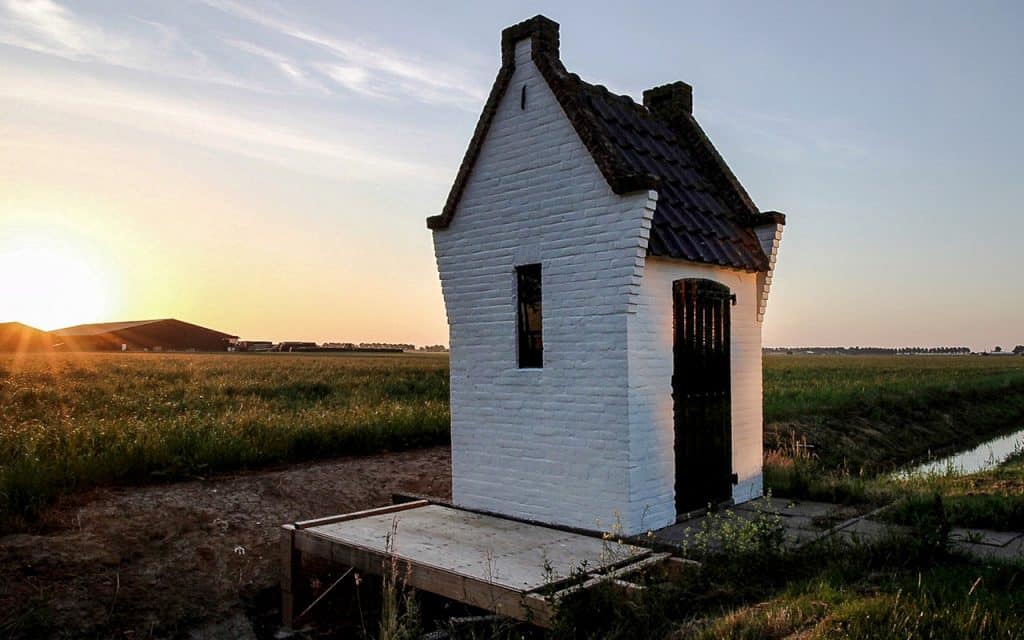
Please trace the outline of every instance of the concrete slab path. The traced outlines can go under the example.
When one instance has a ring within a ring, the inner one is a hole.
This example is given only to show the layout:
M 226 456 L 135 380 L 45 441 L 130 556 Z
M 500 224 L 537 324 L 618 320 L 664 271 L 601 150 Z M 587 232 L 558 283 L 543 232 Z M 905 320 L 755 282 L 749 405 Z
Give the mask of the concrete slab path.
M 711 515 L 701 514 L 654 532 L 654 538 L 657 542 L 678 547 L 682 549 L 691 548 L 719 521 L 752 521 L 764 515 L 777 516 L 784 531 L 784 544 L 787 548 L 796 549 L 815 541 L 831 536 L 851 544 L 868 544 L 878 542 L 888 537 L 912 535 L 912 528 L 884 522 L 874 518 L 882 509 L 865 513 L 849 506 L 811 501 L 797 501 L 765 498 L 736 506 Z M 950 533 L 950 547 L 954 551 L 987 561 L 1024 562 L 1024 532 L 1008 532 L 978 529 L 954 528 Z

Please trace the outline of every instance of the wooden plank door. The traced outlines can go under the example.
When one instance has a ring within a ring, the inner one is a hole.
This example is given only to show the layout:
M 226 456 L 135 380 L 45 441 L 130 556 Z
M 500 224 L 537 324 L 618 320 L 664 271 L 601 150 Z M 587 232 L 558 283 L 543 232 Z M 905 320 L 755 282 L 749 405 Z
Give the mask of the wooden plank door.
M 726 286 L 706 279 L 686 279 L 673 282 L 674 332 L 674 368 L 672 381 L 674 410 L 676 484 L 675 488 L 677 515 L 731 499 L 732 482 L 730 363 L 730 313 L 733 297 Z

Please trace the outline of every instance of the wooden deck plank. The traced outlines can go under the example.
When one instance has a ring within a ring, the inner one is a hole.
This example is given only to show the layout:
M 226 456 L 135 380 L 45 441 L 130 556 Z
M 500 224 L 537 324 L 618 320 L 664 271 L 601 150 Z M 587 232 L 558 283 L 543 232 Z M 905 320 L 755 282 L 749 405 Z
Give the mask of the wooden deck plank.
M 280 554 L 280 578 L 282 622 L 285 628 L 289 628 L 293 625 L 296 600 L 295 595 L 296 579 L 302 561 L 298 556 L 295 545 L 295 529 L 293 525 L 283 525 L 279 544 Z
M 388 514 L 418 508 L 430 504 L 425 500 L 414 501 L 401 503 L 377 508 L 314 519 L 295 522 L 293 526 L 296 529 L 305 529 L 317 526 L 357 519 L 375 515 Z
M 398 558 L 412 564 L 451 572 L 468 579 L 524 593 L 538 589 L 579 571 L 592 572 L 628 559 L 639 559 L 651 553 L 649 549 L 607 541 L 593 537 L 437 505 L 426 505 L 414 509 L 391 513 L 378 513 L 301 529 L 302 537 L 315 537 L 325 542 L 383 554 L 393 551 Z M 388 549 L 388 538 L 394 522 L 398 525 L 392 548 Z
M 542 598 L 527 598 L 522 592 L 496 584 L 483 582 L 447 569 L 411 562 L 400 561 L 397 567 L 398 577 L 409 586 L 492 611 L 496 613 L 543 626 L 549 626 L 553 611 L 550 603 Z M 296 548 L 302 552 L 329 558 L 335 562 L 361 571 L 380 575 L 390 570 L 390 555 L 383 551 L 333 542 L 316 535 L 296 535 Z

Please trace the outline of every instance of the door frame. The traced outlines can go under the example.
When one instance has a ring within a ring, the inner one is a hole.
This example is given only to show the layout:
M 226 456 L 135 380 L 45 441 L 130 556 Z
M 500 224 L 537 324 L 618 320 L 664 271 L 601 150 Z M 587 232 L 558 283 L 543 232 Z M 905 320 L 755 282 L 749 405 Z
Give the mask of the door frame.
M 678 516 L 732 501 L 732 488 L 736 479 L 733 469 L 732 378 L 732 356 L 731 310 L 736 298 L 727 285 L 709 278 L 691 277 L 672 281 L 672 310 L 673 360 L 672 376 L 675 506 Z

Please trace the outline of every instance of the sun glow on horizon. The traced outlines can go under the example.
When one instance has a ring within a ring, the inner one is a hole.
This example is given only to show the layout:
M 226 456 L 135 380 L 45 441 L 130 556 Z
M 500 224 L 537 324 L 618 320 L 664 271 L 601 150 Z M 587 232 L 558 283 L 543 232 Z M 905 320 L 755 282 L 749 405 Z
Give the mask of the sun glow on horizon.
M 16 321 L 44 330 L 52 330 L 66 326 L 105 319 L 104 314 L 110 311 L 114 292 L 112 279 L 105 272 L 99 260 L 88 251 L 76 245 L 71 237 L 56 236 L 51 232 L 42 231 L 34 232 L 16 228 L 11 234 L 0 238 L 0 321 Z

